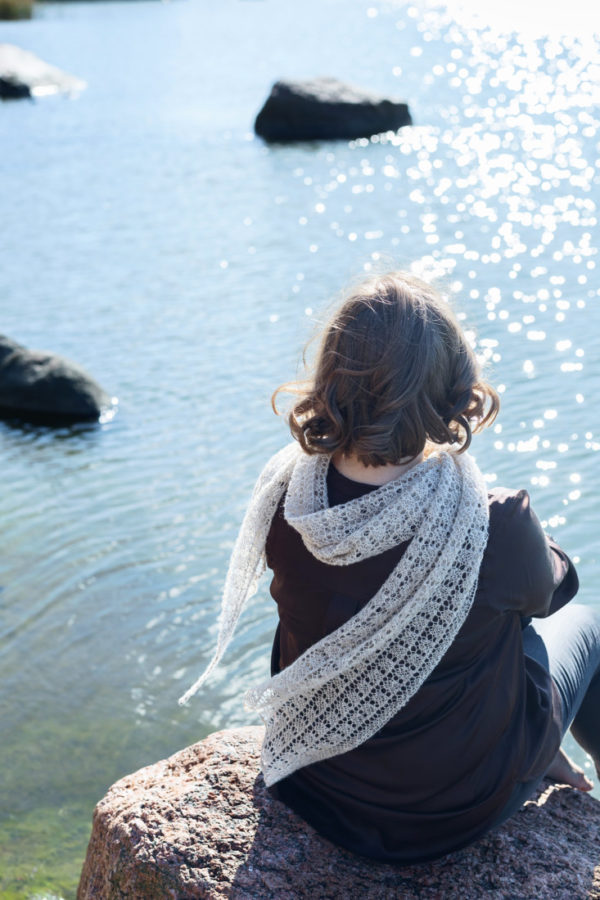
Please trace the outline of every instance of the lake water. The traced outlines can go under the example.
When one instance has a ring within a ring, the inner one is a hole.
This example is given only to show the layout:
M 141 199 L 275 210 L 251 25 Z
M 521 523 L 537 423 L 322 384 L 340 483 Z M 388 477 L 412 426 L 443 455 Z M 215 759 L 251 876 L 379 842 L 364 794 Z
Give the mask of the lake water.
M 524 3 L 484 13 L 480 4 L 430 7 L 364 0 L 197 2 L 46 4 L 31 22 L 1 24 L 0 40 L 17 44 L 89 82 L 80 98 L 4 104 L 0 110 L 0 199 L 4 226 L 0 234 L 0 331 L 30 346 L 54 350 L 82 363 L 119 401 L 118 414 L 105 424 L 58 430 L 0 424 L 0 722 L 0 895 L 4 898 L 74 896 L 95 803 L 113 781 L 220 728 L 250 721 L 240 699 L 246 685 L 266 674 L 275 619 L 266 584 L 244 616 L 232 646 L 207 688 L 184 710 L 175 702 L 211 655 L 227 558 L 253 482 L 265 458 L 286 440 L 285 427 L 268 408 L 273 387 L 296 374 L 303 345 L 338 288 L 364 271 L 401 266 L 442 280 L 470 327 L 504 403 L 497 425 L 473 445 L 489 483 L 529 488 L 538 515 L 578 562 L 583 602 L 597 603 L 596 474 L 599 459 L 600 333 L 598 252 L 600 55 L 591 9 L 569 5 L 569 17 L 551 6 L 528 22 Z M 380 140 L 269 147 L 252 136 L 252 120 L 275 79 L 329 74 L 408 99 L 416 125 Z M 571 741 L 568 748 L 582 765 L 585 757 Z

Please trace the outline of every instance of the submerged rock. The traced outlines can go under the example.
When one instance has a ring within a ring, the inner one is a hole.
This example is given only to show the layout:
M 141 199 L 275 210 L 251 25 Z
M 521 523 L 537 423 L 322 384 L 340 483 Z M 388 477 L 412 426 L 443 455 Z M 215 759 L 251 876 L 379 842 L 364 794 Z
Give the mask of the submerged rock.
M 376 95 L 332 78 L 318 78 L 306 81 L 277 81 L 255 121 L 255 133 L 268 141 L 291 141 L 325 139 L 351 139 L 370 136 L 387 131 L 395 131 L 402 126 L 412 124 L 407 103 Z
M 17 417 L 31 420 L 48 422 L 81 421 L 98 419 L 103 412 L 112 406 L 112 399 L 80 366 L 62 357 L 42 351 L 30 350 L 0 334 L 0 417 Z
M 150 900 L 154 898 L 233 898 L 237 900 L 295 900 L 299 898 L 401 898 L 405 900 L 480 900 L 484 898 L 555 898 L 559 900 L 600 897 L 600 802 L 569 788 L 549 785 L 506 824 L 471 847 L 433 863 L 400 868 L 367 860 L 332 845 L 283 805 L 271 798 L 258 771 L 262 728 L 250 727 L 220 732 L 116 783 L 95 809 L 92 833 L 78 891 L 78 900 Z
M 10 44 L 0 44 L 0 98 L 7 99 L 26 98 L 58 93 L 79 93 L 87 84 L 82 80 L 46 63 L 32 53 Z

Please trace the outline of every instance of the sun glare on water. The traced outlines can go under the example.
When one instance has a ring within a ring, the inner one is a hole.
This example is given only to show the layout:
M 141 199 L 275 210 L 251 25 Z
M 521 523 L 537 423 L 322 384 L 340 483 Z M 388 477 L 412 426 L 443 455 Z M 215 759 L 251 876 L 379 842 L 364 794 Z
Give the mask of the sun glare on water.
M 533 0 L 526 2 L 519 0 L 486 0 L 449 0 L 444 5 L 450 14 L 459 22 L 476 27 L 488 26 L 504 33 L 517 32 L 533 38 L 548 35 L 556 36 L 571 35 L 580 37 L 597 35 L 600 30 L 597 13 L 597 8 L 586 0 L 573 0 L 569 3 L 565 3 L 561 0 Z

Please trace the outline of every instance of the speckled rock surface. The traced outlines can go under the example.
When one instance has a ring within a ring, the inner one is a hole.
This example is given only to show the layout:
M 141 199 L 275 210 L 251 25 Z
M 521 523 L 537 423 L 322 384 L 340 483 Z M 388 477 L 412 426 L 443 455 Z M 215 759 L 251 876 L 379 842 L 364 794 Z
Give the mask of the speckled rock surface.
M 258 772 L 262 728 L 250 727 L 215 733 L 205 740 L 117 782 L 95 809 L 92 834 L 78 892 L 78 900 L 152 900 L 156 898 L 238 898 L 283 900 L 341 898 L 400 898 L 404 900 L 479 900 L 483 897 L 500 900 L 600 898 L 600 803 L 569 788 L 549 785 L 507 824 L 477 844 L 436 863 L 401 869 L 364 860 L 332 845 L 281 804 L 271 799 Z

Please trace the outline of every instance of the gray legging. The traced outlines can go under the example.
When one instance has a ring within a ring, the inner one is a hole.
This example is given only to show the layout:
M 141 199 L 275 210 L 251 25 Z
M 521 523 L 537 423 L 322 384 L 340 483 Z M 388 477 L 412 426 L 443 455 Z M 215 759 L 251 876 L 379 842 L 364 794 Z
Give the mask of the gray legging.
M 578 604 L 569 604 L 546 619 L 536 619 L 523 628 L 523 645 L 525 654 L 542 664 L 550 673 L 560 693 L 563 716 L 563 736 L 570 727 L 574 738 L 593 759 L 596 766 L 600 770 L 600 614 L 589 607 Z M 543 776 L 532 781 L 517 784 L 509 800 L 496 821 L 496 827 L 514 814 L 533 793 L 542 780 Z

